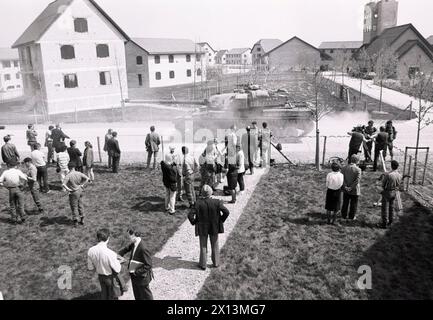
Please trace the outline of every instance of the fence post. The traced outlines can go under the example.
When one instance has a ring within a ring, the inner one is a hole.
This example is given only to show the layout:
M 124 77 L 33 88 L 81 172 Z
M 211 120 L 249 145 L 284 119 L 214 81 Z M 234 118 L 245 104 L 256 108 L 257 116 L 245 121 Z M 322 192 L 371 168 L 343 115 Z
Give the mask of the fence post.
M 410 172 L 411 173 L 412 160 L 412 156 L 409 156 L 408 174 L 408 178 L 406 187 L 406 191 L 409 191 L 409 186 L 411 178 Z
M 412 118 L 413 107 L 413 103 L 411 100 L 409 107 L 409 111 L 408 120 L 411 120 Z
M 100 142 L 100 138 L 98 135 L 97 140 L 98 148 L 99 162 L 102 163 L 101 149 Z
M 162 160 L 160 161 L 164 161 L 165 159 L 164 143 L 164 138 L 162 135 L 161 137 L 162 153 Z
M 323 154 L 322 165 L 323 167 L 325 164 L 326 151 L 327 141 L 327 136 L 324 136 Z
M 364 104 L 364 112 L 367 112 L 368 111 L 367 102 L 365 99 Z
M 429 148 L 427 148 L 425 162 L 424 170 L 423 174 L 422 185 L 424 185 L 426 174 L 427 167 L 428 161 L 429 152 Z

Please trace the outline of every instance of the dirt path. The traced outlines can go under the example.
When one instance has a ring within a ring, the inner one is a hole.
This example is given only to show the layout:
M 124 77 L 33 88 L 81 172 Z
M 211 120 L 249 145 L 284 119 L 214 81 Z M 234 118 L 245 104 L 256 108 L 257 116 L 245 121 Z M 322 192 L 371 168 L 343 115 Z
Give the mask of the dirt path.
M 205 272 L 198 268 L 199 250 L 199 242 L 197 237 L 195 237 L 194 227 L 187 220 L 174 235 L 157 254 L 153 257 L 154 269 L 153 269 L 155 277 L 150 286 L 154 296 L 155 300 L 194 300 L 212 270 L 210 267 Z M 245 175 L 245 183 L 247 189 L 243 195 L 239 196 L 236 204 L 226 204 L 231 214 L 225 223 L 225 233 L 219 237 L 220 250 L 224 245 L 227 238 L 234 228 L 236 224 L 262 176 L 268 171 L 260 168 L 253 176 L 249 175 Z M 128 282 L 128 291 L 120 300 L 133 300 L 133 295 L 130 282 Z M 208 266 L 211 265 L 210 252 L 208 254 Z M 214 197 L 226 201 L 228 197 Z M 219 189 L 223 189 L 220 185 Z

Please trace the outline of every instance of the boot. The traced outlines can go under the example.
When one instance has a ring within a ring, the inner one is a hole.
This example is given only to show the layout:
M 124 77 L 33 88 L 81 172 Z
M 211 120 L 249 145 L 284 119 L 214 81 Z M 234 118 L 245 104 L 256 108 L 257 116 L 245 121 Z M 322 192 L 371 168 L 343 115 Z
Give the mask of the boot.
M 237 199 L 236 194 L 236 190 L 231 190 L 232 200 L 228 203 L 233 204 L 237 203 L 236 202 L 236 197 Z

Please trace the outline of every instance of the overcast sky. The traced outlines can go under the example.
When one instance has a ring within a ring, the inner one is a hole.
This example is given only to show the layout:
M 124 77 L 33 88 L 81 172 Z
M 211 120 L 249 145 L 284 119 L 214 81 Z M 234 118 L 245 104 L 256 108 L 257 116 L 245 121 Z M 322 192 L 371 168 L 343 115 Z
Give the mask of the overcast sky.
M 278 38 L 284 41 L 295 35 L 316 46 L 323 41 L 344 40 L 362 40 L 363 7 L 367 0 L 97 0 L 104 10 L 132 37 L 186 38 L 197 41 L 207 41 L 216 49 L 229 49 L 235 47 L 252 47 L 255 42 L 262 38 Z M 45 7 L 52 1 L 48 0 L 0 0 L 0 47 L 9 47 Z M 433 34 L 433 0 L 400 0 L 398 24 L 413 23 L 425 37 Z

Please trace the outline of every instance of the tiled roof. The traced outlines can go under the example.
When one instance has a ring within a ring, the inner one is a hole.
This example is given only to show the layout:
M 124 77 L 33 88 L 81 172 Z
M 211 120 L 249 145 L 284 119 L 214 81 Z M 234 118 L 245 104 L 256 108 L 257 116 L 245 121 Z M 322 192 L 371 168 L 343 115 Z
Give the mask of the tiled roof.
M 44 11 L 38 16 L 13 45 L 13 48 L 35 42 L 39 40 L 57 19 L 61 16 L 64 11 L 74 0 L 56 0 L 48 5 Z M 88 0 L 116 29 L 120 32 L 125 39 L 130 39 L 120 28 L 97 3 L 93 0 Z
M 226 53 L 229 54 L 242 54 L 247 51 L 249 51 L 252 49 L 248 48 L 234 48 L 230 50 Z
M 278 39 L 261 39 L 254 45 L 258 45 L 259 44 L 262 48 L 263 52 L 266 53 L 270 51 L 284 42 Z
M 411 23 L 410 24 L 403 25 L 389 28 L 384 30 L 381 35 L 373 39 L 371 43 L 366 46 L 367 53 L 370 55 L 376 54 L 378 52 L 382 49 L 388 47 L 396 40 L 406 31 L 412 27 Z
M 322 42 L 320 46 L 319 45 L 319 49 L 358 49 L 362 46 L 363 42 L 361 41 L 335 41 L 333 42 Z
M 7 60 L 18 60 L 19 58 L 18 50 L 14 49 L 6 48 L 0 48 L 0 61 Z
M 298 40 L 302 42 L 308 46 L 318 51 L 320 50 L 318 49 L 312 45 L 301 39 L 296 36 L 294 36 L 285 42 L 276 47 L 270 51 L 265 54 L 268 55 L 272 52 L 283 46 L 288 43 L 294 40 Z
M 217 52 L 217 51 L 213 49 L 211 45 L 207 42 L 200 42 L 196 44 L 200 45 L 201 47 L 205 47 L 203 46 L 208 45 L 211 49 L 212 50 L 215 52 Z
M 192 40 L 184 39 L 175 39 L 153 38 L 133 38 L 132 41 L 140 47 L 145 50 L 150 54 L 167 54 L 171 53 L 175 54 L 188 53 L 202 53 L 204 52 L 201 47 L 195 44 Z
M 223 55 L 227 53 L 229 51 L 225 50 L 219 50 L 216 55 L 216 59 L 219 59 L 223 57 Z

